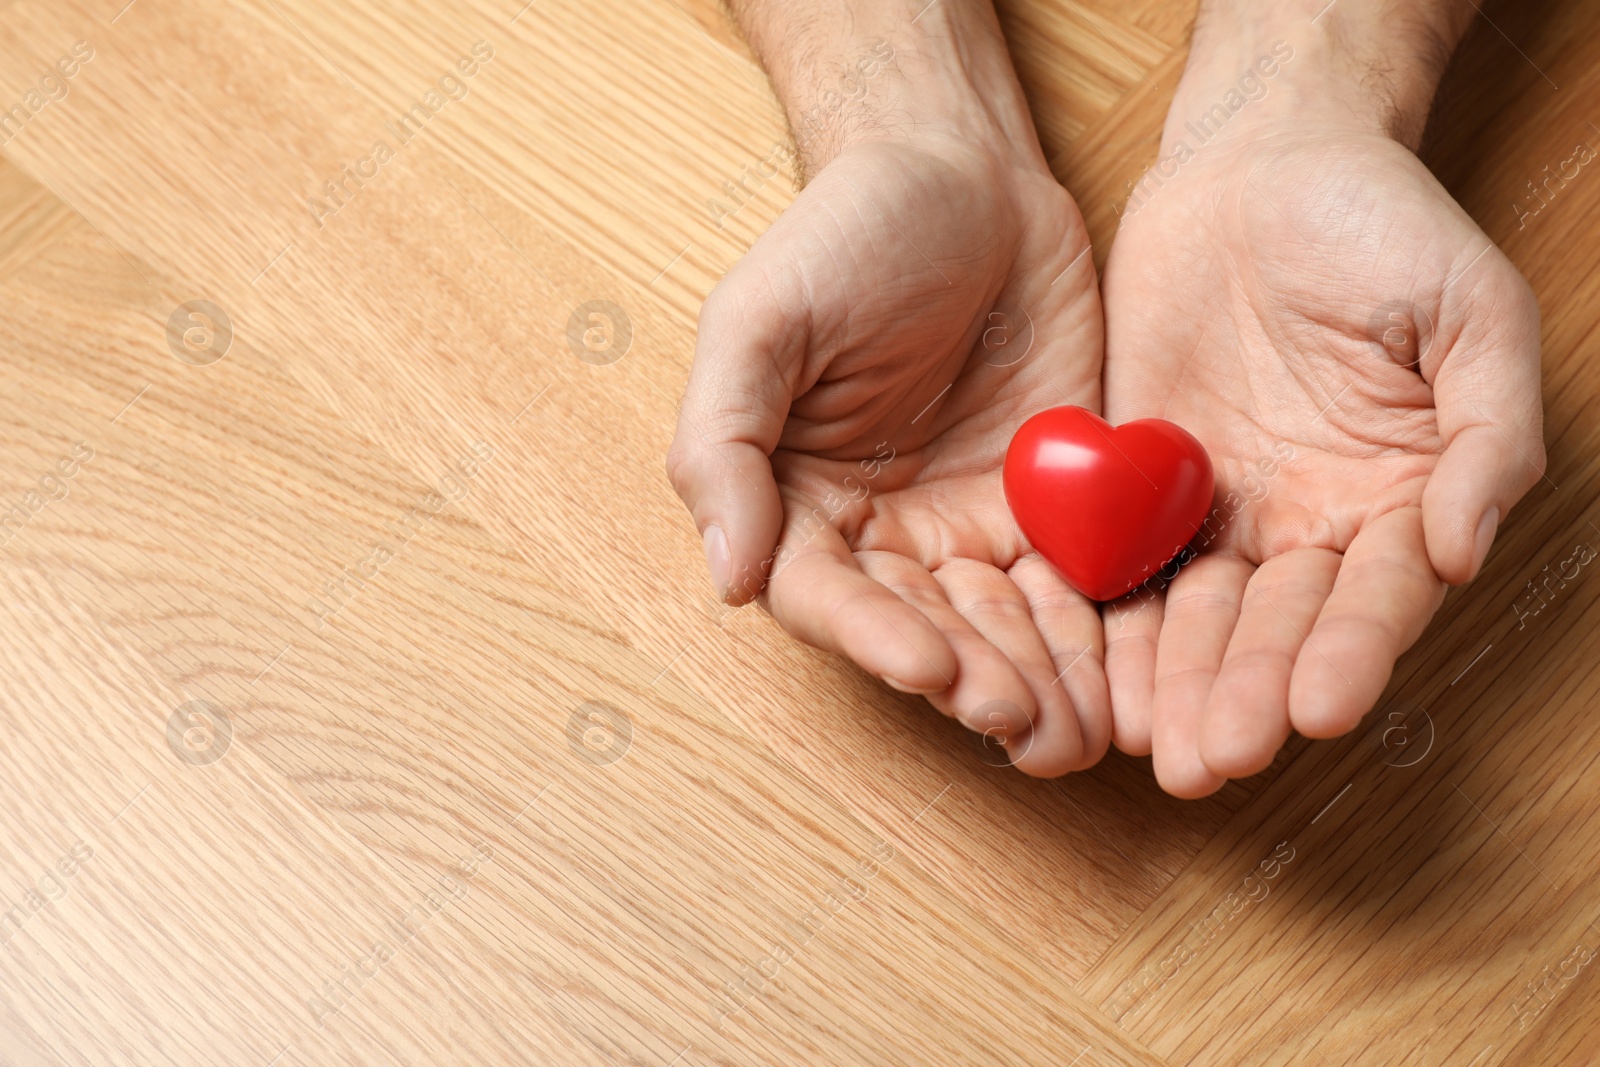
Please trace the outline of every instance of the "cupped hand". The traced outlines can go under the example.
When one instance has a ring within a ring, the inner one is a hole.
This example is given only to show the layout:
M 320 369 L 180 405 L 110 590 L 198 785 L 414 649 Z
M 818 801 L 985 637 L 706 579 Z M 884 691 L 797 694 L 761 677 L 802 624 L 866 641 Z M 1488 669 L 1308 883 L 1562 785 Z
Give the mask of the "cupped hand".
M 924 132 L 912 137 L 859 140 L 829 162 L 710 295 L 701 312 L 695 360 L 668 461 L 669 473 L 702 533 L 713 583 L 730 604 L 764 595 L 777 622 L 806 643 L 845 655 L 895 688 L 925 695 L 936 707 L 1005 746 L 1010 762 L 1031 775 L 1056 775 L 1094 763 L 1109 746 L 1111 728 L 1098 611 L 1030 550 L 1007 510 L 1001 484 L 1002 460 L 1015 427 L 1038 410 L 1067 402 L 1098 409 L 1103 328 L 1094 268 L 1079 211 L 1049 173 L 1035 143 L 999 151 L 963 139 Z
M 1217 505 L 1194 545 L 1199 554 L 1176 573 L 1106 607 L 1107 670 L 1119 748 L 1152 753 L 1159 782 L 1174 795 L 1199 796 L 1267 767 L 1292 730 L 1316 738 L 1350 731 L 1381 697 L 1398 656 L 1417 639 L 1442 601 L 1445 585 L 1466 582 L 1479 570 L 1500 520 L 1543 473 L 1538 307 L 1525 280 L 1409 150 L 1378 133 L 1285 120 L 1238 131 L 1164 167 L 1125 217 L 1105 271 L 1107 418 L 1164 417 L 1193 432 L 1210 451 L 1217 473 Z

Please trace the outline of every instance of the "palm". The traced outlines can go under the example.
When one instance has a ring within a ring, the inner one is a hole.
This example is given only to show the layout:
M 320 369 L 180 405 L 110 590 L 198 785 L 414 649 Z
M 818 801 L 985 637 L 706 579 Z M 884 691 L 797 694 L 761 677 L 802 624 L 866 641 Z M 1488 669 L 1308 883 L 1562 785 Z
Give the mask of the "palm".
M 812 644 L 842 652 L 899 687 L 925 693 L 939 709 L 1003 740 L 1016 766 L 1034 774 L 1057 774 L 1096 760 L 1110 742 L 1109 704 L 1100 667 L 1101 627 L 1095 610 L 1028 550 L 1002 499 L 1000 469 L 1011 434 L 1028 414 L 1064 402 L 1098 407 L 1102 330 L 1098 296 L 1081 221 L 1070 198 L 1046 173 L 996 174 L 955 151 L 945 155 L 879 144 L 850 151 L 825 169 L 708 299 L 701 326 L 701 348 L 718 346 L 722 321 L 739 320 L 741 342 L 770 352 L 770 385 L 751 407 L 775 414 L 771 468 L 783 505 L 777 551 L 770 564 L 769 606 L 782 625 Z M 749 437 L 766 431 L 755 419 Z
M 1443 598 L 1442 575 L 1458 582 L 1471 575 L 1473 529 L 1461 532 L 1456 500 L 1473 496 L 1467 462 L 1517 464 L 1508 438 L 1493 439 L 1497 415 L 1529 408 L 1528 396 L 1495 395 L 1488 360 L 1534 360 L 1532 409 L 1537 410 L 1537 312 L 1519 275 L 1412 155 L 1386 139 L 1356 134 L 1312 141 L 1284 132 L 1196 158 L 1124 224 L 1106 271 L 1108 413 L 1113 421 L 1156 414 L 1188 428 L 1207 446 L 1217 469 L 1219 507 L 1201 535 L 1202 554 L 1154 598 L 1118 603 L 1107 611 L 1118 744 L 1155 752 L 1158 776 L 1172 790 L 1193 796 L 1265 767 L 1293 727 L 1317 737 L 1343 733 L 1368 711 L 1385 687 L 1396 656 L 1414 641 Z M 1522 489 L 1536 476 L 1541 456 L 1523 455 Z M 1447 444 L 1460 433 L 1465 447 L 1441 470 Z M 1528 376 L 1506 373 L 1525 388 Z

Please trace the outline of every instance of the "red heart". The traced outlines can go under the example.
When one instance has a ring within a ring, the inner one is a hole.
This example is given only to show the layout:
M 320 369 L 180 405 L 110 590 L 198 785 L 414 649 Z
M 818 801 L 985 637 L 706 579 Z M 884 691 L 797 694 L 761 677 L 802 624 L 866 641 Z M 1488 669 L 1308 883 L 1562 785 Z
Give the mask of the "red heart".
M 1161 419 L 1141 419 L 1116 427 L 1082 407 L 1064 406 L 1046 410 L 1028 419 L 1013 437 L 1004 462 L 1003 483 L 1009 507 L 1028 541 L 1079 591 L 1097 601 L 1119 598 L 1153 575 L 1194 537 L 1211 505 L 1214 485 L 1212 465 L 1202 444 L 1179 426 Z

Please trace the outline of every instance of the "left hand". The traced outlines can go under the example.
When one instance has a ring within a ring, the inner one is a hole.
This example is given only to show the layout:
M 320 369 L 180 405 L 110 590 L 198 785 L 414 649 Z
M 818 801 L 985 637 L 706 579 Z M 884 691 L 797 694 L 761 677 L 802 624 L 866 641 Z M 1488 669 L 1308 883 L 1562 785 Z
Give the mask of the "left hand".
M 1124 219 L 1105 272 L 1107 416 L 1114 424 L 1149 415 L 1170 419 L 1197 435 L 1213 457 L 1219 506 L 1196 544 L 1201 553 L 1163 589 L 1148 588 L 1104 608 L 1116 744 L 1130 753 L 1153 752 L 1157 779 L 1172 794 L 1196 798 L 1267 767 L 1292 730 L 1323 739 L 1350 731 L 1381 697 L 1398 656 L 1417 639 L 1441 603 L 1445 588 L 1477 574 L 1501 519 L 1543 473 L 1538 305 L 1521 275 L 1406 147 L 1336 110 L 1316 119 L 1303 107 L 1281 116 L 1270 100 L 1251 103 Z M 1202 112 L 1210 93 L 1192 90 L 1174 105 L 1163 157 L 1183 138 L 1182 116 Z

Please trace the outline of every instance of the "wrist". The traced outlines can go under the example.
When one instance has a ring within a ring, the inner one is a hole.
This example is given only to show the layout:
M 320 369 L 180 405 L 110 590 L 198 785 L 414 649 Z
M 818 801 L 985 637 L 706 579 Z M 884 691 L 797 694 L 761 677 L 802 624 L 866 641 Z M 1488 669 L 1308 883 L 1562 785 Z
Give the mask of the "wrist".
M 1047 171 L 1027 105 L 989 0 L 909 0 L 905 4 L 854 5 L 836 28 L 801 5 L 764 5 L 742 22 L 785 108 L 806 179 L 844 151 L 860 142 L 887 141 L 936 151 L 980 154 L 1009 166 Z
M 1167 138 L 1210 115 L 1198 132 L 1222 125 L 1223 111 L 1238 134 L 1263 125 L 1306 130 L 1326 128 L 1383 135 L 1414 149 L 1419 143 L 1442 72 L 1473 11 L 1453 0 L 1263 0 L 1206 0 L 1198 17 L 1188 63 L 1167 123 Z

